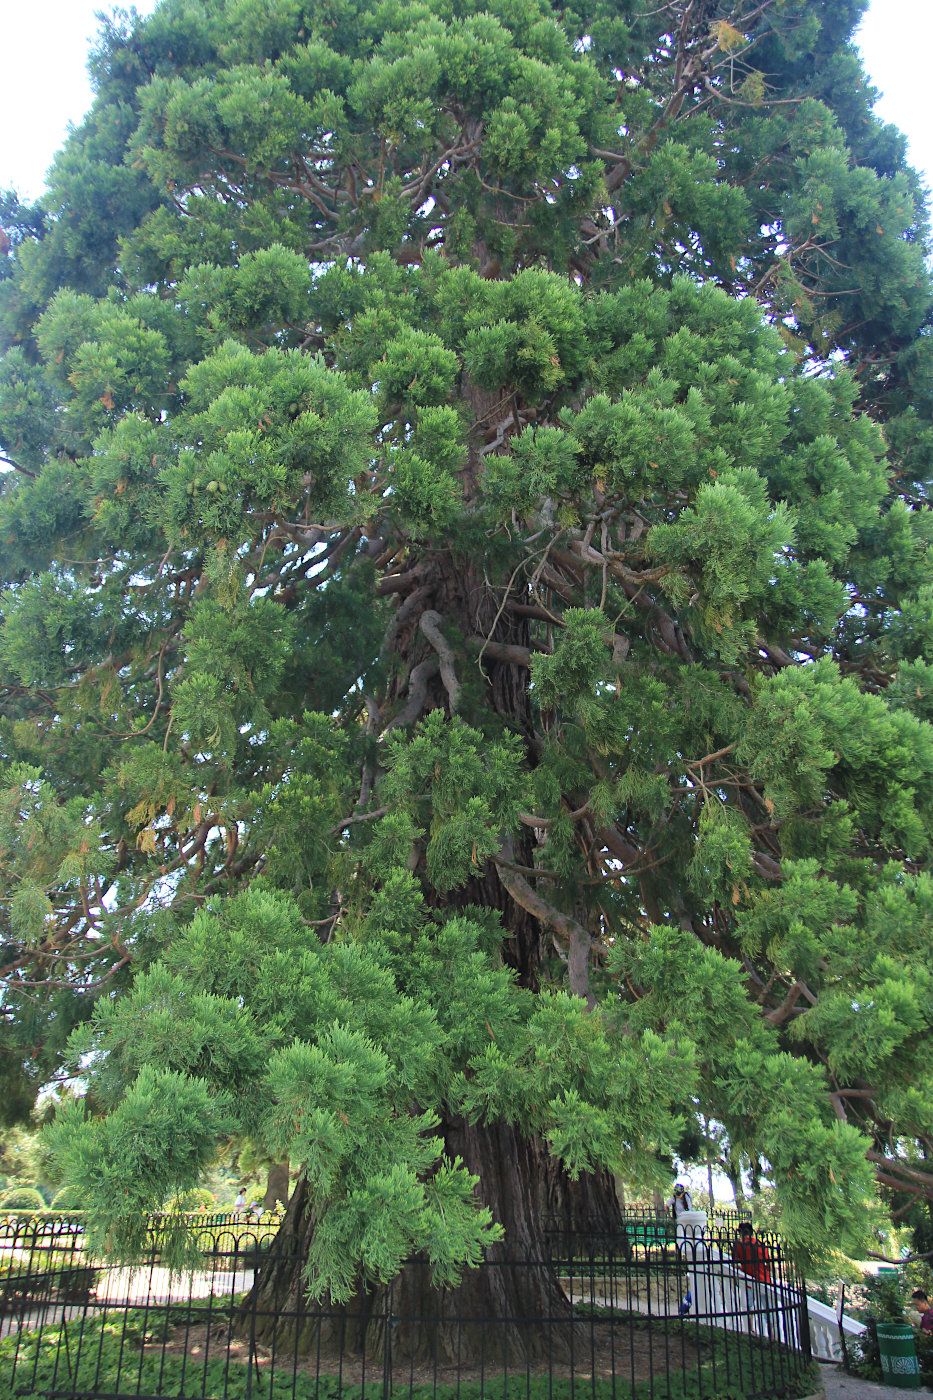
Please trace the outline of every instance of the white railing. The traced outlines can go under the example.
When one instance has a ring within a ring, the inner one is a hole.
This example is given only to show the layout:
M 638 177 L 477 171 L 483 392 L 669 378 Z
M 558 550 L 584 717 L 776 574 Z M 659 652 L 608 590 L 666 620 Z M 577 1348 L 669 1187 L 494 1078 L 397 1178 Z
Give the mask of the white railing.
M 865 1332 L 865 1325 L 843 1313 L 840 1323 L 835 1310 L 813 1298 L 808 1297 L 807 1301 L 812 1355 L 819 1360 L 842 1362 L 843 1356 L 840 1334 L 840 1327 L 847 1336 L 855 1337 Z
M 713 1325 L 750 1335 L 768 1336 L 794 1347 L 799 1346 L 799 1325 L 798 1295 L 781 1285 L 762 1281 L 749 1276 L 718 1248 L 703 1239 L 699 1228 L 694 1227 L 694 1242 L 684 1241 L 692 1299 L 692 1309 L 697 1317 Z M 806 1300 L 809 1326 L 811 1354 L 818 1360 L 839 1361 L 843 1359 L 840 1331 L 854 1337 L 866 1331 L 863 1324 L 844 1314 L 840 1321 L 832 1308 L 808 1296 Z

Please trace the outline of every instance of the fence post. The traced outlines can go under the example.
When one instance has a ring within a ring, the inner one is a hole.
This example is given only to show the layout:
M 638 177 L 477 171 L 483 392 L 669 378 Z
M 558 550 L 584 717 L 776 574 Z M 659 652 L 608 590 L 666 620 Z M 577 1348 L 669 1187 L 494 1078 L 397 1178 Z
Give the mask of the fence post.
M 388 1400 L 392 1392 L 392 1331 L 394 1282 L 390 1280 L 386 1292 L 386 1311 L 384 1327 L 384 1353 L 383 1400 Z
M 251 1297 L 250 1310 L 250 1324 L 246 1384 L 246 1400 L 251 1400 L 252 1391 L 253 1368 L 255 1364 L 258 1379 L 258 1356 L 256 1350 L 256 1319 L 259 1269 L 254 1261 L 252 1286 L 250 1292 Z
M 812 1363 L 812 1354 L 808 1305 L 805 1282 L 799 1278 L 795 1269 L 795 1283 L 798 1295 L 798 1336 L 799 1348 L 808 1364 Z

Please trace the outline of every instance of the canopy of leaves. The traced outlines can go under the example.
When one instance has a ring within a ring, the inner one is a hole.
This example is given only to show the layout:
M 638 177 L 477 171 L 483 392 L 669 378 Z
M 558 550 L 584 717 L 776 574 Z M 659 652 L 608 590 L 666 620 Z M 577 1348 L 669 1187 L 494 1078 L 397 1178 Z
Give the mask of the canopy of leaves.
M 58 1116 L 53 1151 L 112 1245 L 132 1252 L 140 1212 L 190 1188 L 231 1133 L 302 1164 L 314 1215 L 312 1286 L 340 1298 L 423 1250 L 445 1284 L 497 1234 L 496 1219 L 444 1137 L 452 1120 L 507 1122 L 545 1146 L 569 1177 L 606 1168 L 643 1183 L 712 1118 L 731 1157 L 767 1164 L 793 1239 L 855 1241 L 873 1188 L 933 1199 L 933 884 L 933 642 L 931 290 L 923 194 L 896 131 L 879 123 L 851 41 L 861 0 L 596 0 L 572 10 L 541 1 L 164 0 L 151 17 L 108 21 L 91 62 L 98 98 L 58 158 L 38 208 L 0 200 L 8 246 L 0 273 L 0 551 L 0 825 L 4 1114 L 20 1118 L 53 1075 L 80 1068 L 89 1097 Z

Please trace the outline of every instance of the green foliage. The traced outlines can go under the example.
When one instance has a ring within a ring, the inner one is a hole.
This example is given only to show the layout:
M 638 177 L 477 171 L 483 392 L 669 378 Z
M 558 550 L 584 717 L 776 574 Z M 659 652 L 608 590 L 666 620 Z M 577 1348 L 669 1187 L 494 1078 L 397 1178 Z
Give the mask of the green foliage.
M 92 62 L 97 100 L 56 161 L 40 208 L 0 196 L 11 251 L 0 274 L 0 823 L 3 1118 L 24 1120 L 43 1086 L 70 1064 L 87 1098 L 61 1107 L 50 1130 L 57 1162 L 113 1247 L 132 1254 L 138 1211 L 199 1188 L 224 1150 L 293 1161 L 309 1191 L 313 1289 L 340 1298 L 423 1250 L 439 1282 L 453 1282 L 508 1217 L 498 1165 L 457 1161 L 457 1133 L 490 1144 L 502 1124 L 530 1141 L 527 1201 L 605 1169 L 648 1182 L 677 1150 L 702 1154 L 711 1137 L 771 1180 L 783 1229 L 806 1251 L 856 1245 L 873 1218 L 868 1159 L 884 1192 L 933 1191 L 930 1012 L 933 923 L 933 546 L 929 235 L 921 190 L 897 133 L 879 123 L 850 41 L 859 5 L 777 0 L 677 25 L 648 0 L 559 11 L 543 0 L 474 7 L 165 0 L 151 16 L 106 21 Z
M 917 1271 L 921 1266 L 903 1267 L 865 1278 L 861 1290 L 860 1320 L 866 1321 L 866 1331 L 857 1338 L 851 1363 L 855 1374 L 872 1381 L 882 1381 L 886 1378 L 881 1366 L 877 1324 L 902 1323 L 918 1318 L 915 1311 L 909 1318 L 908 1312 L 912 1307 L 911 1293 L 917 1286 L 929 1291 L 930 1280 Z M 929 1386 L 933 1376 L 933 1353 L 926 1334 L 917 1331 L 914 1340 L 919 1364 L 920 1382 Z
M 929 730 L 911 715 L 889 709 L 880 697 L 862 692 L 851 679 L 842 677 L 833 663 L 826 658 L 813 667 L 784 670 L 762 684 L 738 751 L 764 786 L 765 795 L 783 815 L 789 800 L 816 801 L 828 779 L 848 800 L 861 827 L 877 835 L 881 842 L 921 857 L 929 840 L 924 814 L 933 760 Z
M 14 1210 L 43 1211 L 46 1204 L 44 1198 L 37 1189 L 26 1186 L 15 1186 L 3 1192 L 0 1196 L 0 1208 Z
M 412 833 L 426 834 L 426 867 L 431 884 L 443 891 L 465 882 L 472 871 L 501 846 L 503 834 L 516 826 L 525 797 L 519 744 L 508 735 L 492 747 L 485 744 L 481 733 L 466 726 L 446 724 L 442 712 L 435 711 L 411 740 L 394 739 L 386 754 L 387 775 L 384 790 L 387 803 L 393 810 L 393 818 L 384 818 L 383 827 L 404 812 L 411 822 L 425 823 L 411 826 Z M 378 827 L 375 840 L 378 849 L 381 833 Z
M 195 1186 L 217 1136 L 232 1126 L 225 1093 L 212 1094 L 190 1076 L 145 1064 L 115 1109 L 97 1122 L 87 1119 L 80 1102 L 66 1106 L 48 1131 L 48 1141 L 54 1164 L 69 1179 L 91 1211 L 88 1237 L 94 1244 L 131 1258 L 144 1240 L 146 1215 L 160 1209 L 167 1184 L 181 1192 Z

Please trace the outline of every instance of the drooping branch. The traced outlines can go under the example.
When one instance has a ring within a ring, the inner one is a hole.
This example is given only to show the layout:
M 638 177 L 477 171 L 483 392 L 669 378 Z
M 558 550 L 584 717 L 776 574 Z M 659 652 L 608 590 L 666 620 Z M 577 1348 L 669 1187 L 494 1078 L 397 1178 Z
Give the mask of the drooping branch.
M 385 805 L 373 810 L 373 811 L 351 815 L 339 821 L 327 830 L 326 835 L 332 835 L 337 834 L 354 825 L 373 821 L 383 817 L 390 810 Z
M 38 479 L 38 473 L 24 467 L 5 455 L 0 454 L 0 462 L 3 462 L 17 472 L 31 479 Z
M 869 1149 L 866 1153 L 866 1158 L 890 1176 L 892 1173 L 921 1188 L 925 1194 L 933 1198 L 933 1173 L 922 1172 L 895 1159 L 892 1159 L 873 1149 Z M 898 1189 L 909 1189 L 908 1185 L 900 1182 Z
M 512 841 L 510 837 L 503 845 L 498 856 L 492 857 L 501 882 L 514 901 L 523 909 L 566 940 L 568 975 L 571 991 L 586 1001 L 588 1008 L 592 1010 L 596 1005 L 589 981 L 589 958 L 592 940 L 588 931 L 571 916 L 564 913 L 545 901 L 514 868 Z
M 420 621 L 421 630 L 438 655 L 441 678 L 448 695 L 449 705 L 451 715 L 456 714 L 460 702 L 461 687 L 457 678 L 452 649 L 441 631 L 441 616 L 437 611 L 429 609 L 422 614 Z
M 427 695 L 427 686 L 429 681 L 439 670 L 439 662 L 436 654 L 432 654 L 413 668 L 409 678 L 408 701 L 402 710 L 394 717 L 383 731 L 380 738 L 384 738 L 395 729 L 405 727 L 415 722 L 423 710 Z

